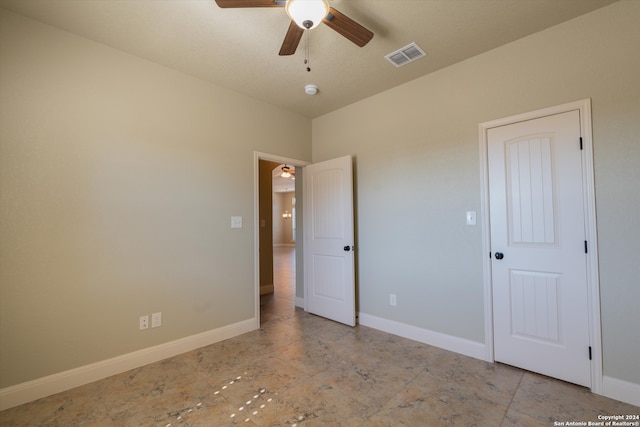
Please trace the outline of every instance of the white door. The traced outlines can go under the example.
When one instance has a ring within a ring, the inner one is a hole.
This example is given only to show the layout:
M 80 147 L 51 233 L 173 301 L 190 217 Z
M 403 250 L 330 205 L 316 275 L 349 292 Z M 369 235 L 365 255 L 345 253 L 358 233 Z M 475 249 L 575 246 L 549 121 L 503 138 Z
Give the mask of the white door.
M 340 158 L 310 165 L 303 168 L 304 198 L 304 244 L 305 304 L 306 311 L 352 326 L 355 326 L 355 289 L 353 205 L 352 176 L 352 164 L 351 155 Z
M 488 129 L 489 192 L 492 263 L 492 280 L 495 360 L 585 386 L 591 386 L 590 356 L 584 203 L 580 138 L 580 117 L 578 110 Z

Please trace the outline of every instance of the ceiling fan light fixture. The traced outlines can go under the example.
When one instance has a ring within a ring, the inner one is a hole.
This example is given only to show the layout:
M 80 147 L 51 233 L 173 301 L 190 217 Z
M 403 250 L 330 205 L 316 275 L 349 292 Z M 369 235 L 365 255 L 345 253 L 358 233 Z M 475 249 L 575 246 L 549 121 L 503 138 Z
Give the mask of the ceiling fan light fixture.
M 286 4 L 285 9 L 290 18 L 301 28 L 306 29 L 312 29 L 318 26 L 327 15 L 329 12 L 329 6 L 326 0 L 288 0 Z
M 287 165 L 286 165 L 281 168 L 282 171 L 281 176 L 281 177 L 286 178 L 288 178 L 292 176 L 290 169 Z

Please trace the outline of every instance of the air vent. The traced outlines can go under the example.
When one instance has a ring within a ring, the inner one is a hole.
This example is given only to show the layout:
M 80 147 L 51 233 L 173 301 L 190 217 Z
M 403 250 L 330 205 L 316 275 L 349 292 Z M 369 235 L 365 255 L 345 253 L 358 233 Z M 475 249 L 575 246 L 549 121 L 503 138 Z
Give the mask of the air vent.
M 402 66 L 418 59 L 427 55 L 415 42 L 404 47 L 385 56 L 387 60 L 397 67 Z

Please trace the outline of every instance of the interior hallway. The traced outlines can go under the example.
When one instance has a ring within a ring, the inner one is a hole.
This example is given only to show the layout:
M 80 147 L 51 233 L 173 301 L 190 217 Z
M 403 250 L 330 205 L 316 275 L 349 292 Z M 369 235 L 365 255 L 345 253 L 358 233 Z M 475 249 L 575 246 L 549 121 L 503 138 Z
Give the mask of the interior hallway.
M 274 293 L 261 296 L 260 307 L 260 311 L 261 325 L 265 325 L 267 322 L 292 316 L 295 312 L 295 284 L 296 273 L 295 256 L 296 250 L 294 246 L 273 246 Z
M 595 395 L 583 388 L 500 364 L 491 364 L 365 327 L 350 328 L 295 309 L 295 257 L 293 248 L 274 248 L 276 293 L 261 299 L 262 329 L 62 393 L 1 412 L 0 426 L 232 426 L 471 426 L 553 426 L 555 421 L 598 421 L 598 415 L 640 414 L 640 408 Z

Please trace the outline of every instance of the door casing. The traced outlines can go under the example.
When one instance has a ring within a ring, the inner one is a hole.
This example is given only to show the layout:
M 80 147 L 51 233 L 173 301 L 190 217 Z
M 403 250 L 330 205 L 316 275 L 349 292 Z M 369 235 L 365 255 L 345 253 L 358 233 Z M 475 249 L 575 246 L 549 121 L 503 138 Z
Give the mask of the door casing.
M 597 242 L 593 153 L 591 122 L 591 99 L 583 100 L 507 117 L 479 124 L 481 191 L 481 216 L 483 260 L 484 306 L 485 319 L 485 361 L 494 362 L 492 285 L 492 267 L 489 255 L 491 251 L 489 197 L 488 154 L 488 130 L 492 128 L 570 111 L 579 110 L 583 153 L 582 160 L 585 224 L 585 231 L 589 249 L 587 255 L 587 283 L 590 343 L 592 352 L 591 369 L 591 391 L 602 395 L 602 347 L 600 315 L 600 301 L 598 263 L 598 246 Z

